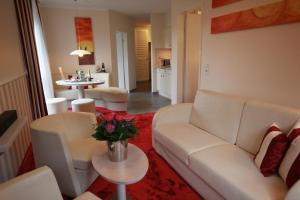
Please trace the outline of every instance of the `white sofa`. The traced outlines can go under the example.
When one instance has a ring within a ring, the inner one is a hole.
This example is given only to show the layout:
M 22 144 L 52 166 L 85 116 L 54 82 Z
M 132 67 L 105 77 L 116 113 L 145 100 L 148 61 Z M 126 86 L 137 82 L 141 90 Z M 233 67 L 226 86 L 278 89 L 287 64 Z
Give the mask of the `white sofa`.
M 253 158 L 259 149 L 264 134 L 271 123 L 275 122 L 286 132 L 291 129 L 293 125 L 300 116 L 299 110 L 257 101 L 249 100 L 245 99 L 202 90 L 199 90 L 193 104 L 179 104 L 174 106 L 170 106 L 160 109 L 156 114 L 153 121 L 153 133 L 152 140 L 154 149 L 202 196 L 206 199 L 253 200 L 282 200 L 280 199 L 293 200 L 300 199 L 300 182 L 298 181 L 289 191 L 283 181 L 277 174 L 270 177 L 264 177 L 259 171 L 254 163 Z
M 27 200 L 64 200 L 61 194 L 54 175 L 52 171 L 48 166 L 44 166 L 10 180 L 4 183 L 0 184 L 0 200 L 18 200 L 22 199 Z M 90 192 L 86 192 L 73 200 L 101 200 Z

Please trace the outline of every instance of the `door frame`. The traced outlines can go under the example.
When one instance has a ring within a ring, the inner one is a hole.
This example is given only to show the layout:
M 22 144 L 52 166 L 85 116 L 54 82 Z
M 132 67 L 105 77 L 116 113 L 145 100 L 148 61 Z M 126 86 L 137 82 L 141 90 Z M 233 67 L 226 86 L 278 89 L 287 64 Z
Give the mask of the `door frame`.
M 118 84 L 119 88 L 121 88 L 129 90 L 129 72 L 128 53 L 128 42 L 127 33 L 125 32 L 116 31 L 116 38 L 117 58 L 117 62 L 118 80 Z

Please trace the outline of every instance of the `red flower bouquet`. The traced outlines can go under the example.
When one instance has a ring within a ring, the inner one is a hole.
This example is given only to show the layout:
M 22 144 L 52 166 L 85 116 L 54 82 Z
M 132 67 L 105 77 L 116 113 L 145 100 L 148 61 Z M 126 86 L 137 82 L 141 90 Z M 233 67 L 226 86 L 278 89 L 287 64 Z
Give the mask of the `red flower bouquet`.
M 136 127 L 135 126 L 134 120 L 132 117 L 120 115 L 113 113 L 101 117 L 95 132 L 92 136 L 97 140 L 107 141 L 110 142 L 114 142 L 122 140 L 126 140 L 126 139 L 135 137 L 137 135 L 138 131 Z

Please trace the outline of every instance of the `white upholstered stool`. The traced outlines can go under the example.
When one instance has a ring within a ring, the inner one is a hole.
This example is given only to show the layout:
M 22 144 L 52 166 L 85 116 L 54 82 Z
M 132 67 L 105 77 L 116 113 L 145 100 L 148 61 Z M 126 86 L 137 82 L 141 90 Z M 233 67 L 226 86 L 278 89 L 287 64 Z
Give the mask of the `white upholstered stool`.
M 95 101 L 92 99 L 87 98 L 84 98 L 80 99 L 74 100 L 71 102 L 72 106 L 72 111 L 75 112 L 87 112 L 94 113 L 96 112 Z
M 67 102 L 66 98 L 48 98 L 47 100 L 46 98 L 46 103 L 48 114 L 49 115 L 65 112 L 67 112 Z

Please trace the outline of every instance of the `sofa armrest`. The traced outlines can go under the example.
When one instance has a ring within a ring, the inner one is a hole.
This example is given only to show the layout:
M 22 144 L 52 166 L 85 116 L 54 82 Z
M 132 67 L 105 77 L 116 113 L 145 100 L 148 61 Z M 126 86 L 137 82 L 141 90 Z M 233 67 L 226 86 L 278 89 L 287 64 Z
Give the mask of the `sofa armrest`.
M 300 196 L 300 180 L 298 180 L 290 189 L 287 194 L 285 198 L 285 200 L 298 200 Z
M 27 199 L 33 199 L 56 200 L 63 200 L 58 186 L 55 177 L 53 173 L 49 167 L 44 166 L 44 167 L 39 168 L 27 173 L 12 179 L 0 185 L 0 199 L 8 199 L 12 200 Z
M 157 125 L 162 124 L 170 123 L 183 122 L 189 122 L 190 120 L 191 112 L 193 104 L 191 103 L 180 103 L 182 104 L 178 104 L 165 107 L 160 109 L 155 115 L 153 119 L 153 126 L 152 124 L 153 130 Z

